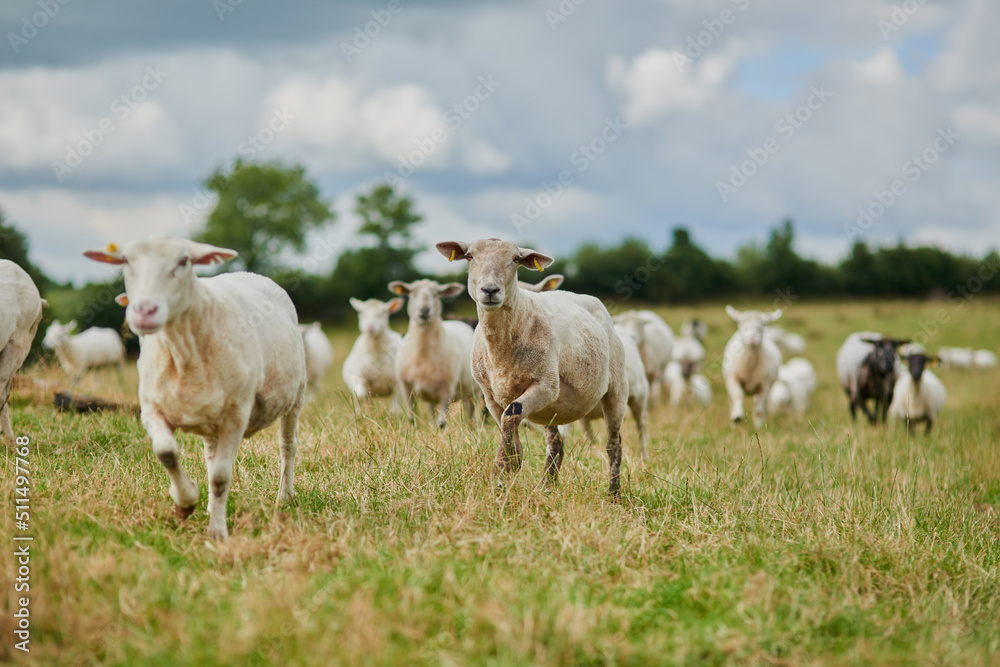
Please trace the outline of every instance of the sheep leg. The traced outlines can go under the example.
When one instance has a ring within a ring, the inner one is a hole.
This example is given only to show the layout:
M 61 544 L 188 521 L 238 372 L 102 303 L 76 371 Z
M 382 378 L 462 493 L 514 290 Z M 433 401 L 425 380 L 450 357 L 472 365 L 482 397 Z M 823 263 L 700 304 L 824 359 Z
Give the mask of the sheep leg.
M 297 436 L 299 417 L 305 400 L 301 392 L 300 397 L 292 407 L 281 417 L 279 426 L 280 432 L 281 469 L 277 499 L 277 505 L 295 498 L 294 482 L 294 470 L 296 454 L 298 445 Z
M 447 412 L 451 401 L 449 397 L 443 397 L 435 404 L 431 406 L 431 411 L 432 419 L 436 413 L 438 427 L 441 429 L 445 428 L 447 424 Z
M 932 418 L 928 417 L 926 421 L 925 430 L 924 435 L 926 436 L 930 434 L 933 424 L 934 423 Z
M 554 487 L 558 481 L 558 475 L 563 458 L 563 445 L 559 431 L 557 426 L 550 425 L 545 427 L 547 451 L 545 466 L 545 473 L 549 481 L 550 485 Z
M 501 434 L 501 443 L 496 461 L 497 471 L 506 472 L 514 470 L 520 470 L 523 460 L 523 452 L 517 428 L 527 415 L 532 414 L 552 403 L 558 396 L 559 383 L 557 375 L 554 383 L 548 384 L 535 383 L 522 394 L 508 405 L 504 410 L 500 420 Z
M 211 457 L 211 462 L 208 467 L 209 497 L 208 508 L 209 516 L 208 537 L 219 540 L 225 539 L 229 536 L 226 521 L 226 508 L 232 477 L 232 468 L 249 417 L 242 415 L 227 422 L 221 429 Z M 206 462 L 210 455 L 206 452 Z M 206 438 L 206 447 L 210 444 Z
M 178 519 L 186 519 L 194 512 L 198 501 L 198 485 L 187 474 L 181 465 L 178 446 L 172 429 L 159 413 L 143 409 L 141 413 L 141 422 L 152 440 L 153 450 L 171 479 L 169 494 L 175 503 Z
M 753 396 L 753 418 L 755 427 L 760 428 L 766 423 L 767 417 L 767 397 L 769 389 L 762 388 L 759 392 Z
M 0 410 L 0 428 L 2 428 L 2 433 L 6 438 L 14 439 L 15 436 L 12 427 L 8 402 L 5 400 Z M 10 389 L 8 386 L 4 391 L 9 400 Z
M 592 427 L 592 420 L 585 418 L 581 420 L 583 428 L 585 439 L 591 443 L 595 443 L 596 439 Z
M 620 493 L 620 470 L 622 457 L 621 430 L 627 406 L 628 396 L 628 382 L 624 373 L 611 373 L 608 390 L 601 400 L 602 411 L 605 419 L 607 434 L 606 448 L 609 460 L 609 494 L 613 499 L 618 500 Z
M 731 409 L 730 418 L 732 422 L 737 423 L 743 420 L 744 414 L 743 402 L 744 400 L 744 393 L 742 387 L 739 382 L 735 377 L 727 377 L 725 381 L 727 391 L 731 400 Z
M 647 405 L 637 400 L 633 400 L 629 402 L 629 407 L 634 420 L 640 433 L 643 460 L 648 460 L 648 442 L 647 419 Z

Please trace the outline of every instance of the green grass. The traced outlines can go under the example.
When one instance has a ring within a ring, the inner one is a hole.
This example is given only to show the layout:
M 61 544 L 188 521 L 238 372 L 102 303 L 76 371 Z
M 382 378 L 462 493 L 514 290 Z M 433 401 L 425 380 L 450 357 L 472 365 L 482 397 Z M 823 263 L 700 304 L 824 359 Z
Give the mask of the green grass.
M 128 413 L 80 417 L 53 412 L 49 388 L 19 388 L 13 402 L 15 430 L 32 438 L 32 653 L 12 651 L 13 566 L 5 567 L 1 657 L 47 664 L 584 664 L 1000 664 L 1000 411 L 999 372 L 939 371 L 949 391 L 948 404 L 932 436 L 907 438 L 904 429 L 852 425 L 834 373 L 834 354 L 849 331 L 870 328 L 911 336 L 942 307 L 950 317 L 928 347 L 954 343 L 993 348 L 1000 321 L 999 303 L 980 298 L 958 309 L 945 303 L 796 304 L 787 310 L 784 326 L 805 335 L 821 381 L 808 419 L 776 418 L 763 431 L 729 425 L 721 378 L 711 375 L 716 402 L 708 409 L 680 413 L 658 404 L 652 416 L 650 462 L 641 464 L 634 427 L 627 421 L 621 503 L 608 501 L 606 455 L 574 432 L 556 490 L 541 486 L 544 449 L 540 432 L 527 433 L 525 470 L 500 493 L 490 475 L 498 438 L 494 427 L 469 428 L 453 407 L 450 427 L 441 434 L 425 420 L 414 427 L 388 415 L 383 403 L 356 421 L 344 402 L 339 365 L 332 368 L 324 392 L 302 413 L 296 504 L 275 509 L 279 459 L 274 428 L 242 444 L 229 501 L 230 540 L 208 543 L 201 440 L 182 436 L 182 461 L 202 488 L 199 512 L 181 524 L 174 517 L 165 475 L 139 422 Z M 732 328 L 719 306 L 662 311 L 674 328 L 694 313 L 711 325 L 709 374 Z M 81 390 L 130 401 L 136 381 L 133 367 L 122 390 L 112 370 L 87 379 Z M 14 446 L 5 446 L 4 505 L 13 507 Z M 355 332 L 333 331 L 338 361 L 345 357 Z M 54 381 L 61 372 L 38 367 L 28 377 Z M 13 513 L 7 509 L 3 542 L 12 545 Z

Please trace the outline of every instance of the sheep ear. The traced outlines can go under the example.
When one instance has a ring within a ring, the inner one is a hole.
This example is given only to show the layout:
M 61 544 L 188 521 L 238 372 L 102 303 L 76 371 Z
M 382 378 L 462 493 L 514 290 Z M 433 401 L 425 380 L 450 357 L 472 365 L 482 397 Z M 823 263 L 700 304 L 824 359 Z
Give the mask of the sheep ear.
M 389 314 L 393 314 L 399 311 L 402 307 L 405 301 L 402 297 L 398 297 L 391 300 L 387 303 L 388 311 Z
M 770 313 L 765 316 L 765 322 L 774 322 L 781 318 L 783 313 L 782 309 L 777 309 L 771 313 Z
M 467 253 L 469 244 L 458 241 L 439 242 L 435 246 L 440 253 L 450 261 L 459 260 L 469 260 Z
M 192 242 L 191 245 L 191 260 L 193 264 L 200 265 L 204 265 L 224 262 L 233 259 L 238 256 L 238 252 L 234 250 L 218 247 L 209 244 Z
M 361 311 L 364 305 L 364 302 L 353 297 L 349 299 L 350 306 L 355 310 L 359 312 Z
M 65 325 L 65 329 L 67 332 L 71 332 L 76 330 L 78 325 L 76 320 L 74 319 L 69 322 Z
M 456 282 L 452 282 L 438 288 L 438 293 L 439 297 L 446 298 L 454 297 L 462 293 L 465 289 L 465 285 Z
M 727 305 L 725 311 L 730 318 L 738 322 L 742 313 L 730 305 Z
M 128 300 L 127 293 L 121 293 L 115 297 L 115 302 L 120 306 L 124 307 L 128 305 Z
M 125 259 L 119 250 L 117 244 L 109 244 L 105 250 L 85 250 L 82 254 L 92 260 L 105 263 L 120 265 L 125 263 Z
M 542 291 L 553 291 L 558 289 L 564 281 L 564 276 L 560 274 L 553 274 L 546 279 L 542 287 Z
M 393 281 L 388 284 L 388 289 L 393 293 L 402 296 L 410 294 L 412 290 L 412 286 L 402 281 Z
M 553 263 L 553 258 L 530 249 L 525 249 L 519 248 L 520 255 L 518 261 L 520 266 L 533 270 L 542 271 Z
M 861 337 L 860 342 L 875 345 L 882 341 L 880 339 L 862 338 Z

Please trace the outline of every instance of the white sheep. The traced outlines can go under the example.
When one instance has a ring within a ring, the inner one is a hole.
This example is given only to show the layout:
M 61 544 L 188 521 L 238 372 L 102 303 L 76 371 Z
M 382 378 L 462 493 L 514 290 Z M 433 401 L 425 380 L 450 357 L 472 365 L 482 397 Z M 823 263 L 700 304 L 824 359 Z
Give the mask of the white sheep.
M 938 350 L 938 355 L 944 367 L 965 368 L 971 368 L 974 364 L 974 351 L 970 348 L 948 347 L 943 347 Z
M 42 348 L 54 350 L 61 366 L 75 384 L 87 370 L 116 363 L 122 378 L 125 362 L 125 349 L 120 335 L 113 328 L 93 327 L 73 336 L 77 326 L 75 319 L 63 325 L 56 319 L 48 328 L 42 342 Z
M 193 267 L 236 258 L 238 252 L 181 239 L 162 238 L 131 242 L 122 251 L 112 244 L 105 250 L 86 250 L 85 256 L 100 262 L 122 265 L 128 303 L 125 320 L 139 337 L 141 352 L 138 360 L 140 419 L 151 438 L 154 451 L 171 478 L 170 495 L 182 520 L 192 514 L 198 503 L 198 485 L 184 471 L 174 433 L 176 429 L 202 436 L 209 487 L 208 536 L 219 539 L 227 538 L 226 507 L 233 465 L 241 441 L 278 420 L 280 425 L 281 469 L 277 502 L 294 498 L 294 471 L 298 422 L 306 387 L 305 351 L 294 305 L 286 292 L 270 279 L 248 272 L 229 273 L 207 278 L 197 277 Z
M 682 328 L 683 334 L 674 341 L 672 358 L 665 371 L 666 382 L 670 389 L 670 404 L 677 406 L 691 399 L 703 406 L 710 405 L 712 398 L 712 390 L 706 378 L 697 372 L 705 357 L 705 349 L 698 337 L 700 330 L 686 322 Z
M 310 325 L 299 325 L 300 332 L 302 333 L 306 358 L 307 382 L 307 389 L 313 393 L 318 392 L 327 371 L 334 359 L 334 352 L 329 339 L 323 331 L 320 322 L 315 322 Z
M 396 359 L 396 373 L 402 385 L 407 407 L 412 413 L 414 398 L 420 398 L 429 404 L 432 416 L 436 415 L 438 427 L 445 428 L 447 411 L 451 402 L 459 398 L 463 401 L 468 419 L 473 420 L 475 416 L 475 399 L 481 393 L 473 378 L 471 360 L 474 330 L 465 322 L 442 319 L 442 299 L 455 297 L 466 289 L 459 283 L 442 284 L 426 279 L 408 283 L 393 280 L 388 286 L 393 293 L 408 296 L 409 302 L 407 307 L 410 320 Z
M 772 384 L 768 399 L 769 413 L 777 415 L 787 411 L 800 416 L 804 415 L 808 409 L 817 384 L 817 376 L 813 365 L 806 359 L 798 357 L 789 360 L 780 366 L 776 381 Z
M 782 361 L 781 352 L 775 344 L 764 337 L 764 327 L 782 317 L 781 309 L 768 313 L 757 311 L 740 312 L 728 304 L 725 311 L 738 324 L 738 328 L 726 345 L 723 357 L 723 374 L 732 405 L 730 417 L 733 422 L 740 422 L 744 416 L 743 400 L 745 395 L 753 395 L 754 403 L 753 419 L 756 426 L 761 427 L 767 419 L 767 398 Z
M 803 354 L 806 348 L 806 343 L 804 337 L 799 334 L 785 331 L 781 326 L 775 325 L 770 325 L 765 328 L 765 337 L 776 345 L 785 357 L 790 357 Z
M 992 368 L 997 366 L 997 355 L 990 350 L 982 349 L 980 350 L 976 350 L 973 354 L 972 365 L 976 368 Z
M 691 402 L 703 406 L 709 406 L 714 398 L 710 383 L 704 375 L 693 371 L 689 376 L 684 376 L 684 365 L 677 361 L 671 361 L 667 366 L 665 376 L 666 382 L 670 389 L 670 404 L 676 406 L 682 406 Z
M 10 418 L 10 409 L 8 404 L 12 389 L 14 376 L 21 367 L 28 355 L 42 317 L 42 309 L 47 303 L 39 297 L 39 293 L 31 278 L 20 266 L 8 260 L 0 260 L 0 432 L 9 439 L 15 437 Z
M 946 390 L 940 379 L 930 370 L 925 368 L 928 362 L 936 361 L 940 358 L 920 353 L 913 353 L 902 356 L 908 370 L 901 372 L 895 384 L 892 401 L 889 407 L 889 415 L 892 419 L 905 422 L 909 432 L 913 432 L 915 424 L 921 421 L 926 422 L 925 434 L 929 434 L 931 429 L 946 401 Z
M 636 340 L 630 333 L 616 326 L 615 330 L 623 345 L 625 356 L 625 371 L 628 381 L 628 398 L 627 403 L 640 434 L 643 460 L 648 459 L 648 409 L 650 394 L 650 388 Z M 603 418 L 602 406 L 598 403 L 589 414 L 581 420 L 586 438 L 591 442 L 595 441 L 590 422 Z M 569 433 L 569 424 L 558 427 L 564 441 Z
M 363 301 L 351 297 L 350 304 L 358 313 L 360 334 L 344 362 L 342 372 L 343 380 L 354 396 L 363 401 L 373 397 L 393 397 L 393 411 L 402 410 L 405 403 L 404 393 L 396 372 L 396 360 L 403 336 L 389 327 L 389 316 L 401 309 L 405 302 L 404 298 L 395 298 L 387 302 L 374 299 Z
M 673 356 L 674 336 L 670 326 L 657 314 L 648 310 L 634 310 L 621 313 L 613 318 L 614 323 L 627 331 L 638 341 L 638 345 L 651 389 L 651 395 L 654 399 L 666 385 L 665 368 Z
M 519 470 L 524 459 L 517 426 L 524 420 L 545 426 L 547 449 L 545 472 L 551 483 L 556 483 L 563 455 L 563 443 L 557 427 L 586 417 L 600 403 L 606 423 L 610 475 L 609 494 L 618 497 L 621 456 L 621 427 L 629 395 L 624 348 L 605 306 L 596 298 L 565 291 L 535 293 L 517 288 L 517 270 L 520 266 L 541 271 L 553 261 L 549 256 L 496 239 L 467 242 L 441 242 L 436 247 L 444 257 L 469 261 L 468 291 L 476 303 L 480 323 L 475 333 L 472 361 L 474 377 L 484 391 L 486 404 L 502 433 L 496 464 L 499 473 Z

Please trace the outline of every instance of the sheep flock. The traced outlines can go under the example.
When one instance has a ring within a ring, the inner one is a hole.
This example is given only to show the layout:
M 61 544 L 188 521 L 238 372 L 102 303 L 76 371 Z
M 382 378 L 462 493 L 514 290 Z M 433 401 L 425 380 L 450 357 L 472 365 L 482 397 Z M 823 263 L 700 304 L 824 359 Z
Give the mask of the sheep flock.
M 521 468 L 525 455 L 518 426 L 532 424 L 545 431 L 544 483 L 554 488 L 576 421 L 587 441 L 596 441 L 590 422 L 604 421 L 609 496 L 619 497 L 622 459 L 631 452 L 649 457 L 648 415 L 654 410 L 699 412 L 714 402 L 710 379 L 725 387 L 733 428 L 776 429 L 783 420 L 807 420 L 818 381 L 816 367 L 834 368 L 853 421 L 861 414 L 870 424 L 897 423 L 911 433 L 919 423 L 928 435 L 941 418 L 948 393 L 934 366 L 970 371 L 997 365 L 993 351 L 943 346 L 934 354 L 906 339 L 875 331 L 850 333 L 834 359 L 810 358 L 807 339 L 780 309 L 761 311 L 724 307 L 735 328 L 723 351 L 706 348 L 707 325 L 694 319 L 678 324 L 678 336 L 661 315 L 649 310 L 609 308 L 598 298 L 560 289 L 564 277 L 550 274 L 534 284 L 518 281 L 518 269 L 543 272 L 554 258 L 500 239 L 438 242 L 436 249 L 449 262 L 465 262 L 468 283 L 440 283 L 430 279 L 386 284 L 388 301 L 349 299 L 358 317 L 358 335 L 341 368 L 346 394 L 360 420 L 373 402 L 389 398 L 393 417 L 442 430 L 496 428 L 497 446 L 491 473 L 499 489 Z M 268 278 L 245 271 L 202 278 L 194 268 L 235 259 L 236 251 L 186 240 L 158 238 L 83 252 L 91 260 L 121 266 L 126 290 L 119 298 L 128 327 L 139 338 L 139 416 L 169 481 L 169 495 L 180 519 L 192 515 L 199 503 L 199 488 L 182 467 L 176 432 L 198 435 L 204 441 L 208 491 L 209 537 L 227 538 L 226 508 L 236 454 L 244 439 L 276 422 L 281 460 L 276 502 L 293 500 L 299 414 L 307 400 L 315 400 L 335 356 L 321 323 L 301 324 L 288 293 Z M 2 434 L 12 437 L 8 402 L 15 374 L 25 361 L 46 305 L 26 273 L 5 259 L 0 262 L 0 336 L 5 342 L 0 360 Z M 77 322 L 55 322 L 44 333 L 43 347 L 54 352 L 71 385 L 92 369 L 111 364 L 122 373 L 127 360 L 119 332 L 93 327 L 77 333 Z M 465 294 L 473 300 L 477 317 L 460 318 L 445 311 Z M 622 426 L 627 412 L 633 416 L 640 442 L 622 443 Z M 390 317 L 405 307 L 409 320 L 404 335 L 390 327 Z M 462 402 L 465 420 L 449 421 L 449 405 Z

